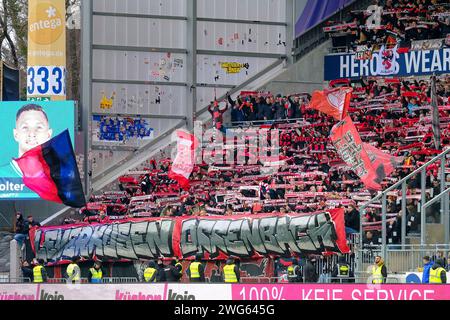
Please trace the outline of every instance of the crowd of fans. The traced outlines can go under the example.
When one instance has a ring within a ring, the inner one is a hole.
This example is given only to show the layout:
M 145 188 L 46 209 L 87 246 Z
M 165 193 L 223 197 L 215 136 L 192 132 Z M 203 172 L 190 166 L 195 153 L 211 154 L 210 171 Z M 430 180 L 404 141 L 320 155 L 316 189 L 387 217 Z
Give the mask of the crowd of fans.
M 153 129 L 149 127 L 149 125 L 145 119 L 122 118 L 116 117 L 115 118 L 106 116 L 95 116 L 94 119 L 98 126 L 97 137 L 100 141 L 117 141 L 125 142 L 129 140 L 138 139 L 145 139 L 150 137 L 152 133 Z
M 269 213 L 314 212 L 334 207 L 344 207 L 346 211 L 346 225 L 348 234 L 360 232 L 360 216 L 357 208 L 362 203 L 372 198 L 374 194 L 367 191 L 357 176 L 339 157 L 328 138 L 335 120 L 308 107 L 310 96 L 304 94 L 285 97 L 261 93 L 239 96 L 234 102 L 229 96 L 227 101 L 233 105 L 232 114 L 239 112 L 243 120 L 263 120 L 264 124 L 278 129 L 280 134 L 280 157 L 281 165 L 276 173 L 266 172 L 266 166 L 262 162 L 219 165 L 204 162 L 194 167 L 189 191 L 182 190 L 177 182 L 167 178 L 171 163 L 169 157 L 151 161 L 141 170 L 119 178 L 121 192 L 112 192 L 93 197 L 89 206 L 84 209 L 90 219 L 97 219 L 98 209 L 102 208 L 104 219 L 116 215 L 144 216 L 225 215 Z M 363 140 L 393 155 L 403 157 L 404 161 L 382 185 L 386 187 L 404 177 L 439 153 L 435 150 L 431 122 L 431 99 L 430 78 L 414 79 L 373 79 L 330 82 L 331 86 L 352 86 L 354 90 L 349 112 Z M 448 97 L 450 92 L 450 80 L 448 76 L 437 78 L 437 89 L 441 128 L 441 144 L 446 147 L 450 142 Z M 408 184 L 406 214 L 408 233 L 418 231 L 421 222 L 418 207 L 421 186 L 420 175 L 411 180 Z M 388 216 L 388 243 L 394 244 L 401 241 L 401 202 L 400 189 L 389 194 L 387 210 Z M 369 207 L 363 220 L 364 242 L 377 244 L 381 242 L 379 235 L 381 228 L 381 205 L 374 205 Z M 438 165 L 428 167 L 426 179 L 427 199 L 440 192 Z M 223 150 L 250 160 L 250 150 L 248 146 Z M 440 221 L 438 203 L 427 211 L 427 221 L 432 222 Z M 210 150 L 204 149 L 203 159 L 214 158 Z M 231 128 L 228 124 L 221 129 Z M 215 142 L 210 140 L 209 148 Z
M 330 33 L 334 41 L 334 47 L 347 47 L 354 50 L 356 46 L 367 45 L 369 49 L 375 49 L 385 45 L 398 45 L 401 47 L 409 47 L 412 41 L 428 40 L 433 39 L 441 39 L 450 33 L 450 6 L 447 0 L 374 0 L 372 4 L 381 7 L 377 14 L 374 10 L 353 11 L 344 21 L 329 21 L 325 31 Z M 371 5 L 371 9 L 375 8 Z

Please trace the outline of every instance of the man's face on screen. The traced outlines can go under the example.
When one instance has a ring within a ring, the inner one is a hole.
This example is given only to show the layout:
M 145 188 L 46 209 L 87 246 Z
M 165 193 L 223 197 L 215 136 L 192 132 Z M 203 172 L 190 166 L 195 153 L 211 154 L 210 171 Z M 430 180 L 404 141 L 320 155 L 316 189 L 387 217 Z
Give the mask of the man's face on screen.
M 50 139 L 52 135 L 52 131 L 49 127 L 49 124 L 44 114 L 41 111 L 31 110 L 22 113 L 16 123 L 16 127 L 14 130 L 14 137 L 19 145 L 19 158 L 26 152 L 37 146 L 42 144 L 46 142 Z

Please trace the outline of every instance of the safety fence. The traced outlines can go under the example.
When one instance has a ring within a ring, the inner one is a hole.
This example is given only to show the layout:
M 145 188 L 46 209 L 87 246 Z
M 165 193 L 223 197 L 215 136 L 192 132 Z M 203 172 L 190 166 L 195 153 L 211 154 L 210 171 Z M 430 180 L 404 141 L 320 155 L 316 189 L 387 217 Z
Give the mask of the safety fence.
M 78 285 L 66 284 L 46 284 L 0 284 L 0 299 L 5 300 L 136 300 L 197 300 L 242 300 L 247 301 L 256 300 L 260 301 L 265 300 L 450 300 L 450 285 L 398 284 L 347 284 L 343 283 L 319 284 L 212 284 L 207 285 L 201 284 L 177 284 L 171 283 L 167 284 L 159 283 L 146 284 L 142 283 L 128 284 L 111 284 L 104 286 L 93 284 Z
M 403 249 L 401 245 L 393 245 L 387 246 L 386 254 L 384 257 L 383 255 L 381 246 L 375 246 L 365 247 L 356 253 L 359 264 L 358 272 L 366 272 L 374 264 L 375 256 L 381 256 L 384 260 L 389 273 L 394 273 L 399 274 L 403 273 L 420 271 L 423 266 L 423 257 L 429 256 L 432 262 L 439 258 L 444 259 L 445 264 L 449 266 L 450 258 L 450 244 L 435 244 L 433 245 L 406 245 Z
M 139 282 L 138 278 L 132 277 L 104 277 L 106 278 L 102 278 L 102 283 L 137 283 Z
M 29 278 L 25 277 L 14 278 L 11 278 L 8 276 L 4 277 L 0 277 L 0 284 L 5 283 L 30 283 L 33 281 Z

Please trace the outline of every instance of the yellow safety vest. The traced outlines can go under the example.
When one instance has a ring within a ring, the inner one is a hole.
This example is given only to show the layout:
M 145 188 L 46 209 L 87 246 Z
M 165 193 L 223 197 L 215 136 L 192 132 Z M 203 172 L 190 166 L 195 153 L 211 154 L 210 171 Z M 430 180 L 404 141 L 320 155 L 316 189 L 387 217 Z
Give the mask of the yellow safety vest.
M 372 276 L 373 278 L 372 283 L 375 284 L 382 284 L 383 282 L 383 277 L 381 272 L 382 266 L 379 266 L 375 267 L 375 265 L 372 269 Z
M 144 278 L 145 282 L 150 282 L 150 280 L 153 276 L 157 270 L 154 268 L 149 268 L 151 267 L 144 269 Z M 156 282 L 156 276 L 153 281 L 151 282 Z
M 102 271 L 101 269 L 97 270 L 94 268 L 90 268 L 90 271 L 92 275 L 91 279 L 94 280 L 98 280 L 102 279 Z
M 200 278 L 199 267 L 201 264 L 202 263 L 198 262 L 195 261 L 191 263 L 189 267 L 190 273 L 190 278 L 192 279 L 196 278 Z
M 80 279 L 80 274 L 78 265 L 74 263 L 72 263 L 67 267 L 67 271 L 66 271 L 72 281 L 79 281 Z M 78 268 L 78 273 L 77 271 L 73 278 L 72 276 L 74 272 L 75 268 Z
M 179 262 L 175 264 L 175 267 L 180 266 L 181 268 L 180 269 L 181 274 L 183 270 L 183 267 L 181 263 Z
M 338 271 L 339 269 L 338 276 L 339 277 L 348 277 L 349 275 L 349 266 L 347 265 L 338 265 Z
M 225 265 L 223 269 L 225 281 L 227 283 L 237 283 L 237 277 L 234 270 L 235 264 L 230 264 L 232 265 Z
M 432 269 L 430 269 L 429 282 L 431 284 L 442 284 L 442 281 L 440 276 L 442 271 L 446 272 L 445 271 L 445 269 L 441 267 L 438 268 L 434 270 Z
M 296 272 L 296 268 L 297 270 L 298 266 L 290 265 L 287 270 L 288 272 L 288 277 L 297 277 Z
M 38 265 L 33 268 L 33 282 L 36 283 L 42 283 L 43 281 L 42 272 L 43 266 Z

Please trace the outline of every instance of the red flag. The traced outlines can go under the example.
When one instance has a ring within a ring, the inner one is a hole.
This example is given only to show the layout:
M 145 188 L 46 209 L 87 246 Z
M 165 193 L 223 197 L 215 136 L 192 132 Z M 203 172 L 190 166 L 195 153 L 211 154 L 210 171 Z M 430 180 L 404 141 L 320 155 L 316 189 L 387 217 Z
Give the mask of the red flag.
M 193 135 L 187 132 L 181 130 L 177 130 L 177 154 L 174 161 L 173 161 L 171 169 L 169 173 L 169 178 L 177 181 L 184 190 L 189 190 L 190 185 L 189 182 L 189 178 L 194 168 L 195 158 L 195 149 L 197 148 L 198 142 L 197 138 Z
M 351 252 L 347 244 L 346 238 L 344 213 L 344 209 L 342 208 L 336 208 L 338 209 L 333 209 L 329 210 L 333 223 L 334 223 L 337 237 L 336 243 L 341 253 L 347 253 Z
M 353 89 L 349 87 L 342 87 L 334 89 L 314 92 L 311 100 L 310 107 L 331 116 L 340 121 L 346 117 L 350 103 L 351 98 Z
M 359 134 L 357 131 L 355 126 L 348 115 L 344 120 L 335 125 L 332 130 L 330 137 L 339 155 L 344 162 L 351 167 L 368 189 L 375 190 L 382 190 L 380 183 L 382 179 L 379 179 L 368 154 L 365 149 Z
M 364 148 L 368 155 L 377 176 L 377 180 L 382 181 L 386 177 L 390 176 L 394 169 L 403 162 L 404 158 L 402 157 L 396 157 L 389 155 L 369 144 L 363 143 Z

